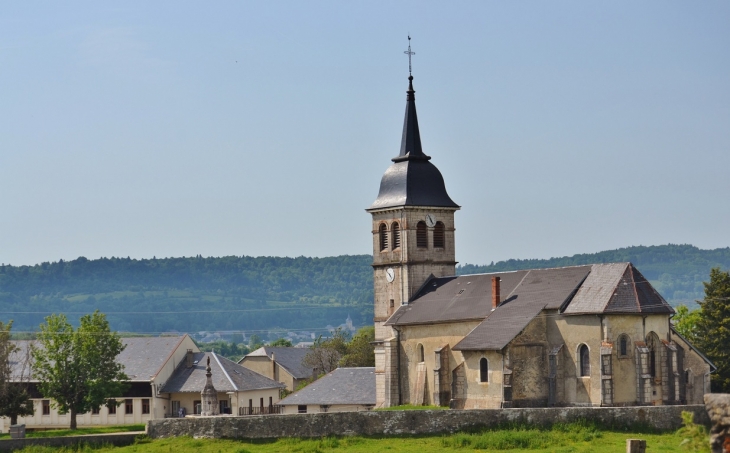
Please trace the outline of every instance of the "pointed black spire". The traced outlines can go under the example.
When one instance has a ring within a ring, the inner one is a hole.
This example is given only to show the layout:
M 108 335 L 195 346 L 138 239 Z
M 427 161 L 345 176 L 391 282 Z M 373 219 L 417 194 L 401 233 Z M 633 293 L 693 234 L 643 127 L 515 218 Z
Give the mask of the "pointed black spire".
M 399 156 L 393 159 L 394 162 L 405 160 L 418 159 L 430 160 L 430 157 L 425 155 L 422 149 L 419 129 L 415 101 L 415 91 L 413 88 L 413 76 L 408 76 L 409 86 L 407 93 L 407 103 L 406 107 L 401 145 Z
M 439 170 L 428 160 L 432 159 L 423 153 L 421 142 L 415 103 L 415 91 L 412 83 L 413 77 L 409 75 L 409 85 L 400 154 L 392 159 L 393 163 L 382 178 L 378 197 L 368 210 L 374 210 L 402 206 L 418 206 L 443 207 L 459 209 L 458 205 L 450 198 L 446 190 L 443 178 Z

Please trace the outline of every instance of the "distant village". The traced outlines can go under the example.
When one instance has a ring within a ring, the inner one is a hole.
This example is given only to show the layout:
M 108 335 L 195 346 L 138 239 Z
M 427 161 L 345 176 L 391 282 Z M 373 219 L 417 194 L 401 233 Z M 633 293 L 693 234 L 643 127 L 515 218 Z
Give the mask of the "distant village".
M 307 348 L 312 346 L 319 335 L 325 336 L 339 328 L 353 335 L 357 331 L 357 327 L 353 326 L 353 320 L 348 316 L 344 323 L 337 326 L 327 325 L 324 332 L 305 331 L 289 331 L 273 330 L 261 332 L 255 334 L 265 342 L 270 342 L 279 339 L 285 339 L 292 343 L 293 347 Z M 196 342 L 203 343 L 211 343 L 219 341 L 227 341 L 237 343 L 249 344 L 252 335 L 248 335 L 244 332 L 234 331 L 219 331 L 213 332 L 201 331 L 190 335 Z M 170 332 L 170 334 L 176 334 L 176 332 Z

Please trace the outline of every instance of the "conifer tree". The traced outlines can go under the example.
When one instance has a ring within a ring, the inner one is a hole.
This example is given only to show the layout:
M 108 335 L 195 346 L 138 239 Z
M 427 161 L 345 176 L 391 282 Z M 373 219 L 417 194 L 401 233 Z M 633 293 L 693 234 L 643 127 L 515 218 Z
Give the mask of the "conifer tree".
M 717 371 L 712 376 L 712 392 L 730 393 L 730 272 L 722 271 L 718 268 L 713 268 L 710 273 L 710 281 L 704 283 L 705 289 L 705 297 L 701 304 L 701 317 L 698 322 L 696 335 L 698 346 L 717 367 Z

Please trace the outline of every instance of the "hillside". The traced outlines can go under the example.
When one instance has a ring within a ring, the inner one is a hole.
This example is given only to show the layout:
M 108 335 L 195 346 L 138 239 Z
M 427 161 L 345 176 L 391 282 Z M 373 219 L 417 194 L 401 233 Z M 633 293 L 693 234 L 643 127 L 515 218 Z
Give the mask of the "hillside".
M 127 258 L 78 259 L 30 266 L 0 266 L 0 312 L 15 320 L 14 331 L 34 330 L 48 312 L 89 312 L 98 309 L 106 313 L 114 329 L 125 331 L 139 332 L 247 330 L 251 331 L 275 328 L 314 330 L 330 324 L 339 325 L 350 315 L 357 326 L 372 321 L 372 283 L 371 256 L 362 255 L 324 258 L 230 257 L 212 258 L 192 257 L 139 260 Z M 68 315 L 75 320 L 78 315 Z
M 139 260 L 127 258 L 78 259 L 30 266 L 0 266 L 0 320 L 15 319 L 15 332 L 35 330 L 49 312 L 66 312 L 73 321 L 82 313 L 99 309 L 107 314 L 114 329 L 133 332 L 261 331 L 272 329 L 319 331 L 328 325 L 340 325 L 349 314 L 356 327 L 372 323 L 372 280 L 371 257 L 367 255 L 322 258 L 230 257 L 212 258 L 192 257 Z M 688 303 L 703 297 L 703 283 L 712 267 L 730 268 L 730 248 L 702 250 L 690 245 L 665 245 L 647 247 L 640 246 L 602 252 L 541 260 L 508 260 L 481 266 L 468 264 L 458 267 L 457 273 L 464 274 L 623 261 L 632 261 L 671 304 Z

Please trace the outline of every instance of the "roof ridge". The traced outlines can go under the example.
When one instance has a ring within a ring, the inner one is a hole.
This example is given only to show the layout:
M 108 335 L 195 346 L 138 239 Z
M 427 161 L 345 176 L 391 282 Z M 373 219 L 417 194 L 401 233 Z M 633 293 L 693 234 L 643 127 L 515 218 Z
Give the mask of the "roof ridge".
M 522 284 L 528 276 L 533 271 L 531 270 L 527 270 L 525 274 L 522 278 L 515 286 L 511 292 L 506 296 L 505 295 L 505 300 L 509 299 L 514 293 Z M 494 309 L 499 308 L 499 303 L 496 308 Z M 486 316 L 489 317 L 489 314 Z
M 178 341 L 172 350 L 165 359 L 160 367 L 156 370 L 154 374 L 150 376 L 150 380 L 154 380 L 167 363 L 173 357 L 176 350 L 180 346 L 184 339 L 188 334 L 186 333 L 180 337 Z M 162 338 L 161 336 L 157 338 Z
M 239 390 L 235 383 L 233 381 L 230 376 L 225 369 L 218 358 L 217 354 L 213 351 L 211 353 L 214 357 L 220 368 L 223 372 L 226 377 L 233 387 L 235 391 Z
M 576 264 L 578 265 L 539 268 L 519 269 L 502 271 L 490 272 L 477 273 L 469 274 L 462 274 L 449 276 L 437 277 L 435 278 L 460 277 L 503 274 L 521 272 L 554 270 L 575 268 L 584 267 L 590 267 L 600 265 L 621 264 L 626 263 L 631 264 L 627 261 L 617 261 L 619 262 L 598 263 Z

